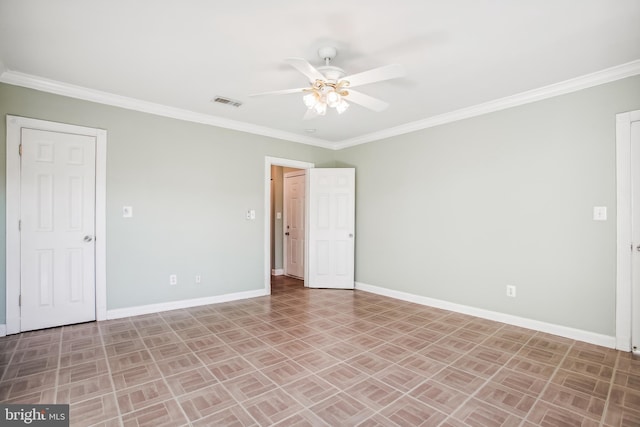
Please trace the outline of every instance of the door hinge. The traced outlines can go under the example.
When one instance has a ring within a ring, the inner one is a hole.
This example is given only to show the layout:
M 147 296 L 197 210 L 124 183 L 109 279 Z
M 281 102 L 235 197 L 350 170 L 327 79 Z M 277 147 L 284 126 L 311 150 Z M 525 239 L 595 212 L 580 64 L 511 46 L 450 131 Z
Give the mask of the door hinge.
M 18 223 L 18 230 L 21 231 L 21 220 L 19 220 Z
M 19 146 L 19 156 L 22 156 L 22 143 L 20 143 Z
M 19 295 L 19 305 L 21 308 L 21 295 Z

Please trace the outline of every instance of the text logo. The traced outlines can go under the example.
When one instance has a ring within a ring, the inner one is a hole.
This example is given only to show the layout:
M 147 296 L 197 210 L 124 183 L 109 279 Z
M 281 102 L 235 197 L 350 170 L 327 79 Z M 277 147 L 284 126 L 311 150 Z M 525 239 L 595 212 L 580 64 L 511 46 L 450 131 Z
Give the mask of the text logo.
M 36 405 L 20 404 L 0 404 L 0 425 L 5 426 L 26 426 L 49 427 L 69 427 L 69 404 Z

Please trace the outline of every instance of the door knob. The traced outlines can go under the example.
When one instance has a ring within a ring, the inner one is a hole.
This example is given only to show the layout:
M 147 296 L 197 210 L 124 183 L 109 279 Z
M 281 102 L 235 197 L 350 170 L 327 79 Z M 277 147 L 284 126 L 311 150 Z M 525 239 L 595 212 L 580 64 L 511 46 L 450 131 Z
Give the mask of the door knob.
M 288 236 L 291 234 L 289 232 L 285 232 L 285 235 Z
M 93 240 L 93 236 L 87 235 L 83 238 L 84 242 L 91 242 Z

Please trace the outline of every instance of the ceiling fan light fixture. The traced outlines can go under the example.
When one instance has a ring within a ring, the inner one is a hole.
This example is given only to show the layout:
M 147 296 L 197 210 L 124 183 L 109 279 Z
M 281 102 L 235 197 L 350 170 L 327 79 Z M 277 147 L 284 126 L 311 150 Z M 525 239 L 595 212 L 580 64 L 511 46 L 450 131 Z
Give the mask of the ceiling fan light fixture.
M 392 64 L 349 75 L 341 68 L 331 65 L 330 61 L 337 55 L 337 48 L 328 46 L 320 48 L 318 54 L 325 64 L 316 68 L 303 58 L 286 58 L 285 61 L 305 76 L 310 85 L 306 87 L 259 93 L 250 96 L 298 93 L 303 92 L 303 102 L 309 111 L 305 114 L 304 119 L 309 119 L 318 115 L 325 116 L 328 108 L 334 108 L 338 114 L 344 113 L 353 102 L 370 110 L 378 112 L 385 110 L 388 106 L 386 102 L 356 91 L 352 91 L 351 88 L 381 81 L 405 77 L 405 68 L 398 64 Z
M 308 109 L 311 109 L 315 107 L 318 102 L 318 95 L 314 92 L 313 92 L 303 96 L 303 101 L 305 105 Z
M 349 102 L 348 104 L 344 99 L 341 99 L 339 103 L 335 106 L 335 108 L 338 114 L 341 114 L 347 110 L 349 106 Z
M 318 115 L 323 116 L 326 114 L 327 108 L 327 104 L 323 102 L 317 102 L 313 108 Z
M 332 89 L 332 90 L 328 91 L 325 96 L 326 102 L 330 108 L 336 108 L 340 103 L 342 101 L 342 97 L 336 91 Z

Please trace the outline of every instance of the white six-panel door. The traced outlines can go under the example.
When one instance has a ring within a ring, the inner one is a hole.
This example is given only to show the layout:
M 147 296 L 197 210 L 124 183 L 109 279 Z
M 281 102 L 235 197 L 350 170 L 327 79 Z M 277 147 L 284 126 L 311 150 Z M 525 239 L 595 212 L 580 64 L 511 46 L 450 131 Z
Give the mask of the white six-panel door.
M 319 168 L 307 170 L 307 196 L 309 209 L 308 218 L 308 269 L 307 286 L 317 288 L 331 288 L 354 289 L 354 252 L 355 214 L 355 168 Z
M 30 129 L 22 129 L 21 184 L 21 232 L 20 236 L 21 250 L 20 259 L 21 327 L 23 331 L 96 320 L 95 277 L 95 186 L 96 137 Z
M 632 257 L 631 255 L 632 269 L 631 273 L 632 285 L 631 293 L 632 299 L 632 319 L 631 331 L 632 335 L 631 340 L 632 350 L 637 353 L 640 353 L 640 120 L 630 122 L 631 180 L 631 225 Z
M 305 171 L 298 171 L 284 174 L 284 200 L 283 204 L 284 212 L 284 217 L 283 232 L 285 233 L 284 240 L 285 262 L 285 275 L 303 278 L 304 274 L 305 216 L 304 212 L 305 202 Z

